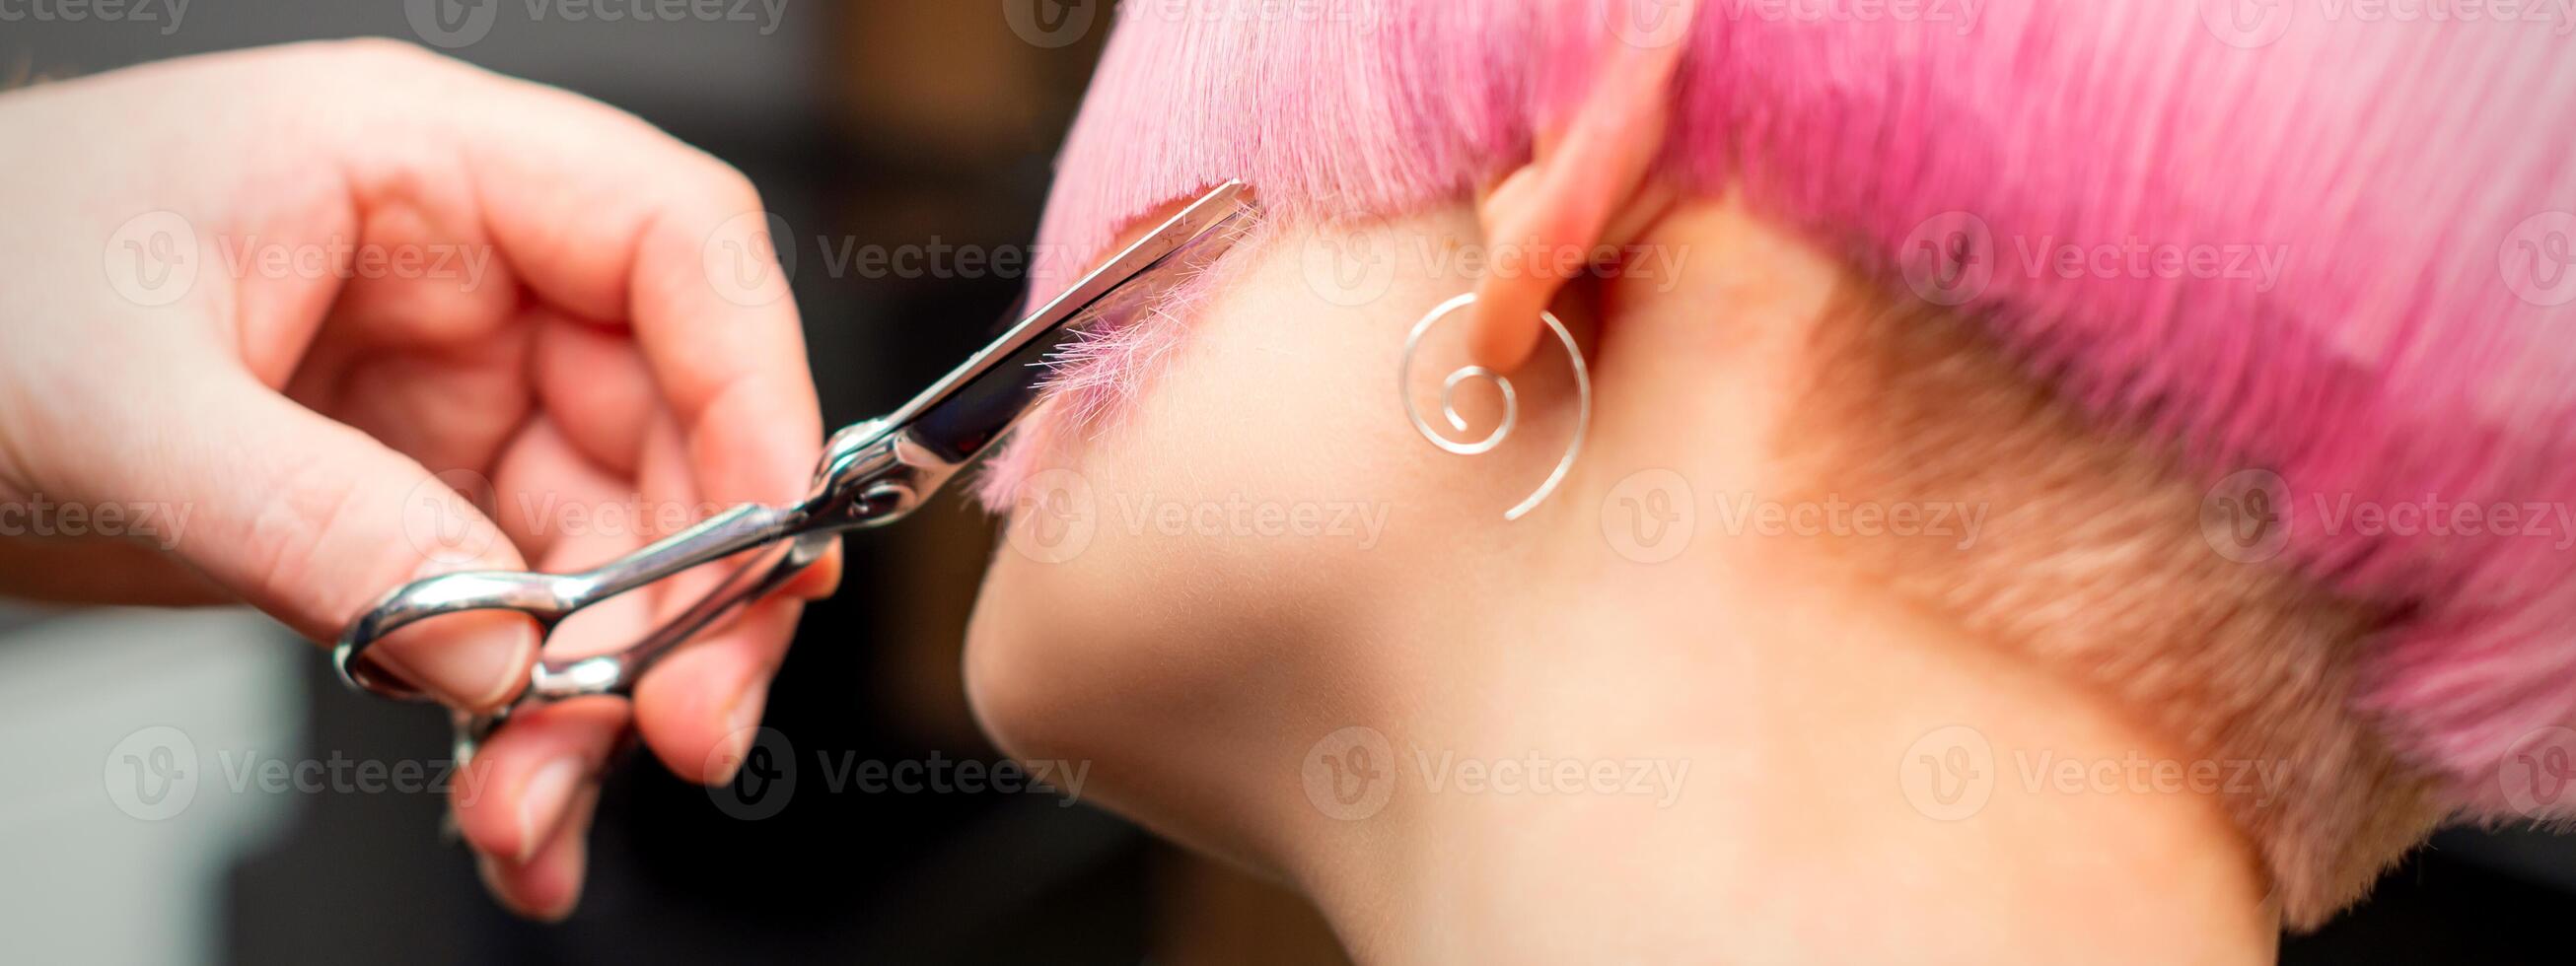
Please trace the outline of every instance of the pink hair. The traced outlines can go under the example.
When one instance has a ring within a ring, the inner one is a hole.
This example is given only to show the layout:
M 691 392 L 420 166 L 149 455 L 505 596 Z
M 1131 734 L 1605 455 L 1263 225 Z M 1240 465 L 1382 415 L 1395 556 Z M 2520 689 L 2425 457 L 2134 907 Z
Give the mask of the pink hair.
M 2576 22 L 2368 21 L 2351 4 L 2028 0 L 1703 0 L 1687 41 L 1665 174 L 1691 191 L 1738 190 L 1756 210 L 1804 232 L 1901 293 L 1909 248 L 1929 225 L 1988 232 L 1991 276 L 1968 303 L 2029 365 L 2097 415 L 2168 440 L 2214 479 L 2245 466 L 2276 471 L 2292 499 L 2287 559 L 2336 592 L 2408 610 L 2413 619 L 2366 654 L 2364 707 L 2463 809 L 2507 815 L 2498 769 L 2527 734 L 2576 720 L 2576 599 L 2567 535 L 2366 531 L 2336 506 L 2576 506 L 2576 311 L 2546 304 L 2576 297 L 2576 281 L 2549 274 L 2576 216 L 2576 163 Z M 1065 155 L 1041 241 L 1087 261 L 1139 216 L 1230 176 L 1250 181 L 1273 218 L 1403 213 L 1454 200 L 1529 156 L 1532 135 L 1564 104 L 1614 37 L 1612 13 L 1653 0 L 1159 1 L 1126 6 Z M 2276 285 L 2121 270 L 2071 272 L 2023 260 L 2042 241 L 2282 253 Z M 1142 326 L 1085 351 L 1107 364 L 1067 374 L 1066 400 L 1095 409 L 1173 336 Z

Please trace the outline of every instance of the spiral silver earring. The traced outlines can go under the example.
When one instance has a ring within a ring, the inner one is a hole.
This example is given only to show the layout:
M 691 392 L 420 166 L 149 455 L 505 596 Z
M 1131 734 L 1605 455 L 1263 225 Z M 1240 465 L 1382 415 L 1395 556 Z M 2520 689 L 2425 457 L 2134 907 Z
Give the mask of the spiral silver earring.
M 1452 430 L 1464 432 L 1468 425 L 1453 406 L 1458 386 L 1474 378 L 1491 381 L 1502 396 L 1504 412 L 1500 423 L 1482 439 L 1464 442 L 1444 437 L 1421 414 L 1408 387 L 1414 355 L 1425 335 L 1442 320 L 1477 300 L 1473 292 L 1456 296 L 1431 310 L 1410 330 L 1399 365 L 1398 386 L 1409 419 L 1418 433 L 1438 448 L 1455 455 L 1473 456 L 1489 452 L 1507 440 L 1517 424 L 1518 401 L 1515 387 L 1508 377 L 1483 366 L 1467 365 L 1452 371 L 1442 381 L 1440 412 Z M 1517 520 L 1543 502 L 1565 478 L 1579 454 L 1588 425 L 1590 405 L 1588 367 L 1565 325 L 1553 313 L 1541 310 L 1540 319 L 1566 351 L 1578 392 L 1578 413 L 1574 433 L 1561 460 L 1535 491 L 1504 514 L 1505 520 Z

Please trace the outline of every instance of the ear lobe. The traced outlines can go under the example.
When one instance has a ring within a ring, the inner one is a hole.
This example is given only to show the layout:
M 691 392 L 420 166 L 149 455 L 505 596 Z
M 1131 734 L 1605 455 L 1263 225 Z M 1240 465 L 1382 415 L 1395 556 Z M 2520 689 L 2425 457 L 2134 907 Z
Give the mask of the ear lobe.
M 1644 224 L 1625 215 L 1645 192 L 1646 174 L 1661 150 L 1668 121 L 1671 83 L 1685 43 L 1645 47 L 1614 43 L 1590 91 L 1560 131 L 1541 133 L 1533 161 L 1498 181 L 1478 208 L 1489 257 L 1487 275 L 1479 281 L 1467 331 L 1469 361 L 1506 374 L 1517 369 L 1534 350 L 1541 335 L 1540 309 L 1550 304 L 1567 279 L 1587 268 L 1589 253 L 1604 242 L 1612 223 Z

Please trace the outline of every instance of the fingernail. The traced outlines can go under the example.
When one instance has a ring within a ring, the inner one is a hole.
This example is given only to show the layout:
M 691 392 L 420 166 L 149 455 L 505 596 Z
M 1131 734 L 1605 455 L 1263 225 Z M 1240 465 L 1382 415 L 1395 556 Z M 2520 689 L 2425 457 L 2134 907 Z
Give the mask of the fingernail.
M 596 785 L 586 785 L 581 798 L 574 803 L 575 816 L 569 820 L 569 840 L 567 846 L 571 853 L 567 861 L 571 870 L 571 882 L 565 893 L 553 907 L 537 911 L 536 918 L 547 923 L 560 923 L 568 920 L 577 909 L 587 882 L 587 836 L 595 815 L 598 791 Z
M 488 893 L 514 914 L 540 923 L 555 924 L 568 919 L 578 901 L 580 885 L 577 881 L 570 897 L 553 908 L 541 908 L 527 905 L 505 888 L 503 861 L 489 855 L 477 853 L 476 858 L 477 873 Z
M 530 777 L 522 788 L 517 807 L 517 824 L 520 841 L 515 861 L 522 865 L 534 858 L 535 852 L 552 837 L 552 833 L 561 822 L 575 794 L 590 771 L 587 761 L 576 757 L 567 757 L 544 764 Z
M 475 864 L 478 875 L 488 893 L 501 901 L 506 905 L 508 900 L 504 885 L 500 861 L 491 855 L 477 852 L 475 856 Z
M 815 571 L 821 572 L 821 576 L 807 578 L 808 587 L 804 588 L 803 600 L 817 601 L 829 598 L 836 594 L 841 585 L 844 572 L 840 556 L 836 552 L 814 566 Z
M 442 633 L 418 635 L 381 651 L 380 661 L 407 681 L 451 707 L 469 710 L 488 709 L 507 699 L 525 683 L 539 645 L 538 636 L 526 619 L 513 615 L 460 615 L 444 625 L 433 623 L 423 626 L 439 628 Z
M 746 759 L 762 720 L 768 686 L 765 676 L 756 675 L 744 690 L 727 709 L 725 723 L 728 730 L 719 753 L 721 774 L 713 784 L 730 784 Z

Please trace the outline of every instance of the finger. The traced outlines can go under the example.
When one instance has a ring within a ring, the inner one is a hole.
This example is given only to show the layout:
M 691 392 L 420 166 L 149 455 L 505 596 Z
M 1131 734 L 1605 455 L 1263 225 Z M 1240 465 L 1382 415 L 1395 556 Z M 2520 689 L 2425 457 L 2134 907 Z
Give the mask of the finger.
M 747 754 L 765 712 L 769 688 L 801 616 L 803 601 L 787 597 L 775 597 L 744 612 L 722 631 L 666 657 L 640 681 L 635 695 L 636 727 L 661 762 L 675 774 L 710 786 L 730 782 Z
M 468 107 L 472 122 L 454 125 L 488 233 L 516 277 L 564 313 L 583 319 L 624 320 L 630 325 L 655 384 L 681 428 L 689 463 L 705 499 L 723 505 L 751 502 L 785 503 L 804 497 L 823 440 L 820 417 L 795 308 L 775 253 L 777 243 L 756 191 L 739 172 L 627 115 L 559 91 L 493 76 L 480 98 L 446 96 L 439 105 Z M 800 593 L 820 595 L 838 584 L 837 550 L 796 585 Z M 401 180 L 360 177 L 360 184 Z
M 548 573 L 571 573 L 595 568 L 634 551 L 659 537 L 654 518 L 632 508 L 634 484 L 603 472 L 574 454 L 545 419 L 534 422 L 500 473 L 512 485 L 511 497 L 534 509 L 525 514 L 527 528 L 548 546 L 540 562 Z M 614 596 L 590 605 L 557 625 L 545 645 L 544 656 L 550 661 L 623 651 L 645 638 L 656 624 L 656 601 L 649 591 Z
M 729 780 L 745 754 L 765 708 L 768 687 L 792 637 L 802 604 L 791 596 L 777 594 L 666 657 L 642 679 L 635 694 L 637 729 L 660 760 L 675 774 L 711 785 Z M 695 500 L 695 487 L 674 425 L 662 423 L 649 434 L 640 483 L 657 499 Z M 658 606 L 664 619 L 697 601 L 738 566 L 730 561 L 696 569 L 673 582 Z
M 459 824 L 471 846 L 515 866 L 531 862 L 597 782 L 597 777 L 627 726 L 628 712 L 624 700 L 584 700 L 522 711 L 490 737 L 474 758 L 480 786 L 457 800 Z M 624 485 L 571 453 L 549 424 L 539 419 L 522 436 L 497 472 L 510 498 L 539 499 L 553 507 L 553 521 L 537 525 L 550 549 L 539 560 L 548 572 L 574 572 L 604 563 L 641 545 L 648 537 L 587 509 L 621 504 Z M 647 633 L 652 616 L 649 600 L 632 593 L 596 604 L 558 626 L 547 642 L 545 658 L 559 660 L 616 651 L 632 646 Z
M 450 803 L 464 839 L 473 850 L 518 866 L 532 862 L 570 821 L 582 799 L 593 790 L 629 720 L 628 703 L 621 699 L 601 695 L 536 707 L 515 714 L 476 751 L 463 779 L 454 785 Z
M 98 500 L 169 506 L 177 555 L 218 585 L 315 641 L 329 641 L 387 590 L 418 578 L 468 569 L 526 569 L 517 551 L 475 504 L 421 466 L 366 435 L 301 408 L 241 373 L 145 374 L 123 391 L 93 399 L 99 424 L 161 427 L 146 446 L 64 448 L 62 467 L 75 490 Z M 489 709 L 516 694 L 536 653 L 535 625 L 521 615 L 485 611 L 439 618 L 398 631 L 368 653 L 391 671 L 456 708 Z
M 733 168 L 618 111 L 548 88 L 495 78 L 482 102 L 447 102 L 472 112 L 456 128 L 489 233 L 518 279 L 557 307 L 580 318 L 630 323 L 656 383 L 679 421 L 708 498 L 720 502 L 781 502 L 803 496 L 823 435 L 800 327 L 757 191 Z
M 433 351 L 366 351 L 331 360 L 319 354 L 289 387 L 289 397 L 383 442 L 391 448 L 435 468 L 486 468 L 525 422 L 534 401 L 525 376 L 531 339 L 525 330 L 502 327 L 472 344 Z M 335 306 L 332 326 L 321 353 L 339 354 L 341 334 L 359 324 L 351 310 Z M 310 383 L 328 379 L 337 385 L 317 391 Z
M 516 861 L 489 853 L 477 853 L 478 872 L 486 887 L 504 906 L 522 917 L 547 922 L 561 922 L 576 909 L 586 880 L 587 837 L 599 796 L 597 785 L 585 787 L 567 808 L 565 820 L 527 861 Z
M 493 469 L 496 494 L 495 521 L 524 554 L 541 562 L 540 569 L 550 573 L 566 573 L 595 566 L 647 542 L 645 524 L 631 518 L 644 509 L 633 506 L 634 485 L 593 462 L 566 438 L 549 414 L 532 419 L 509 444 Z M 602 545 L 580 539 L 601 536 L 616 538 Z M 560 552 L 569 540 L 581 548 L 570 554 Z
M 617 472 L 635 474 L 642 463 L 650 428 L 660 425 L 674 426 L 633 337 L 624 331 L 557 315 L 541 328 L 536 365 L 540 396 L 544 399 L 549 418 L 581 454 Z M 664 449 L 677 458 L 678 476 L 664 476 L 673 483 L 685 483 L 685 493 L 665 492 L 648 507 L 651 512 L 666 517 L 674 510 L 727 504 L 705 498 L 695 468 L 689 465 L 684 442 Z M 837 552 L 818 562 L 781 592 L 811 599 L 828 596 L 838 587 L 840 560 Z M 673 434 L 668 440 L 683 440 L 683 435 Z M 663 535 L 679 528 L 665 527 Z
M 630 477 L 636 472 L 650 415 L 661 406 L 661 393 L 631 332 L 617 326 L 581 320 L 543 308 L 530 310 L 537 340 L 533 371 L 537 392 L 547 415 L 582 454 L 607 469 Z

